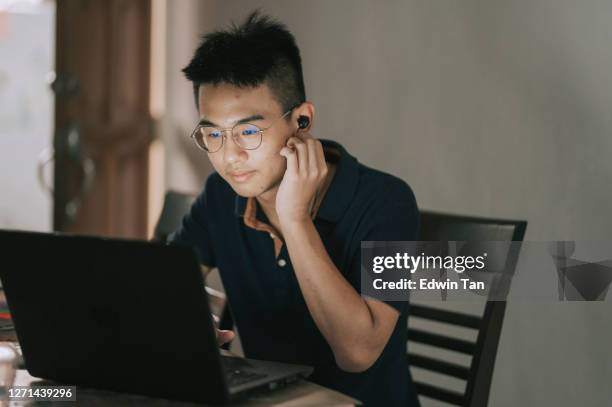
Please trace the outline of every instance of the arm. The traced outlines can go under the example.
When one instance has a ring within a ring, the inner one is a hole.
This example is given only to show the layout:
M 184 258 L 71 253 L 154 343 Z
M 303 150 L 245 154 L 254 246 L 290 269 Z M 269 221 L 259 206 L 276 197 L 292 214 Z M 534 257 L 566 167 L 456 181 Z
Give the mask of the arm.
M 276 201 L 276 209 L 280 225 L 302 294 L 315 323 L 333 351 L 338 366 L 345 371 L 356 372 L 366 370 L 377 360 L 392 333 L 399 316 L 399 311 L 384 303 L 373 299 L 364 299 L 344 277 L 331 260 L 311 220 L 309 210 L 315 191 L 325 178 L 327 170 L 321 143 L 307 134 L 300 138 L 292 137 L 280 153 L 287 158 L 287 169 L 278 191 Z
M 347 372 L 359 372 L 368 369 L 379 357 L 393 331 L 399 315 L 396 309 L 380 301 L 362 298 L 335 266 L 329 256 L 312 222 L 309 219 L 303 222 L 290 223 L 283 225 L 283 233 L 286 238 L 287 247 L 303 296 L 314 321 L 332 349 L 338 366 Z
M 200 262 L 200 267 L 204 282 L 205 282 L 211 271 L 215 268 L 216 262 L 214 251 L 208 229 L 206 196 L 213 179 L 211 175 L 208 180 L 204 191 L 200 194 L 192 205 L 189 212 L 184 216 L 178 229 L 168 237 L 167 242 L 168 244 L 189 246 L 194 249 Z M 221 293 L 208 287 L 206 287 L 210 304 L 214 308 L 222 310 L 226 302 L 225 296 Z M 221 345 L 232 340 L 235 335 L 233 331 L 216 329 L 218 345 Z M 213 321 L 217 324 L 219 319 L 213 314 Z

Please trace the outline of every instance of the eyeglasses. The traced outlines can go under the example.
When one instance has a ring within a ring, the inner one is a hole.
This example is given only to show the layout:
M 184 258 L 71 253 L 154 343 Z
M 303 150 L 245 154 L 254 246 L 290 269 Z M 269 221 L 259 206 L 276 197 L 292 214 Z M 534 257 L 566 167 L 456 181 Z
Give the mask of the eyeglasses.
M 250 123 L 236 123 L 233 127 L 222 129 L 207 125 L 198 125 L 191 134 L 191 137 L 199 148 L 209 153 L 213 153 L 221 149 L 224 143 L 226 136 L 226 132 L 231 131 L 232 138 L 237 145 L 243 149 L 248 150 L 252 150 L 256 149 L 261 145 L 262 141 L 263 132 L 268 130 L 279 120 L 287 116 L 294 108 L 291 108 L 281 116 L 274 120 L 270 126 L 263 128 Z

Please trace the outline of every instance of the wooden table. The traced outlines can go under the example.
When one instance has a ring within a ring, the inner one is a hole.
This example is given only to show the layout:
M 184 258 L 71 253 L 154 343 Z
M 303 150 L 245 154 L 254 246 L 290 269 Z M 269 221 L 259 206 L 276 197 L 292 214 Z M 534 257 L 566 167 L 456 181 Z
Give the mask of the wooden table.
M 310 406 L 332 406 L 336 407 L 360 405 L 358 401 L 340 393 L 304 380 L 275 391 L 240 402 L 231 404 L 228 406 L 266 406 L 289 407 Z M 76 394 L 76 401 L 52 402 L 29 402 L 11 401 L 8 406 L 40 406 L 44 405 L 61 406 L 89 406 L 93 407 L 102 406 L 139 406 L 162 407 L 176 406 L 180 407 L 203 406 L 200 404 L 152 398 L 143 396 L 119 393 L 94 389 L 77 387 Z M 30 386 L 41 380 L 32 376 L 25 370 L 19 369 L 16 375 L 14 386 Z M 2 401 L 0 405 L 4 406 L 6 402 Z M 45 385 L 50 384 L 46 380 Z

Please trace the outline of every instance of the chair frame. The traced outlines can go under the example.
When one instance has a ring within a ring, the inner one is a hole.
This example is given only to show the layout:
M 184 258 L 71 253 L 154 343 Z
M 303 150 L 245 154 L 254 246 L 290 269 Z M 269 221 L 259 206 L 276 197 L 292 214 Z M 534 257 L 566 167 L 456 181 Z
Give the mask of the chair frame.
M 494 367 L 507 301 L 494 301 L 488 300 L 482 317 L 420 305 L 411 305 L 409 317 L 418 317 L 472 329 L 478 330 L 476 343 L 469 341 L 409 328 L 408 333 L 409 341 L 419 342 L 472 355 L 471 363 L 469 367 L 420 355 L 408 353 L 409 365 L 460 379 L 466 380 L 466 388 L 464 394 L 429 384 L 415 381 L 415 387 L 419 395 L 460 406 L 471 407 L 480 407 L 487 406 Z M 457 223 L 486 224 L 505 226 L 514 226 L 512 241 L 523 241 L 527 225 L 527 221 L 505 220 L 456 215 L 427 211 L 422 211 L 421 216 L 447 218 Z M 514 269 L 518 260 L 518 250 L 511 250 L 505 266 Z

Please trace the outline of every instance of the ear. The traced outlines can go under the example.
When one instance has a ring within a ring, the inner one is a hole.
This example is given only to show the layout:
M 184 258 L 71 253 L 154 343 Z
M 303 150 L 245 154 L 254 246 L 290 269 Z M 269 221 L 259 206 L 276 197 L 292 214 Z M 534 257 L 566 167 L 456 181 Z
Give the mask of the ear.
M 298 119 L 300 116 L 304 116 L 308 118 L 309 124 L 304 130 L 309 131 L 313 127 L 315 112 L 315 108 L 312 102 L 306 101 L 294 109 L 291 115 L 291 124 L 292 128 L 294 128 L 296 132 L 300 130 L 298 126 Z

